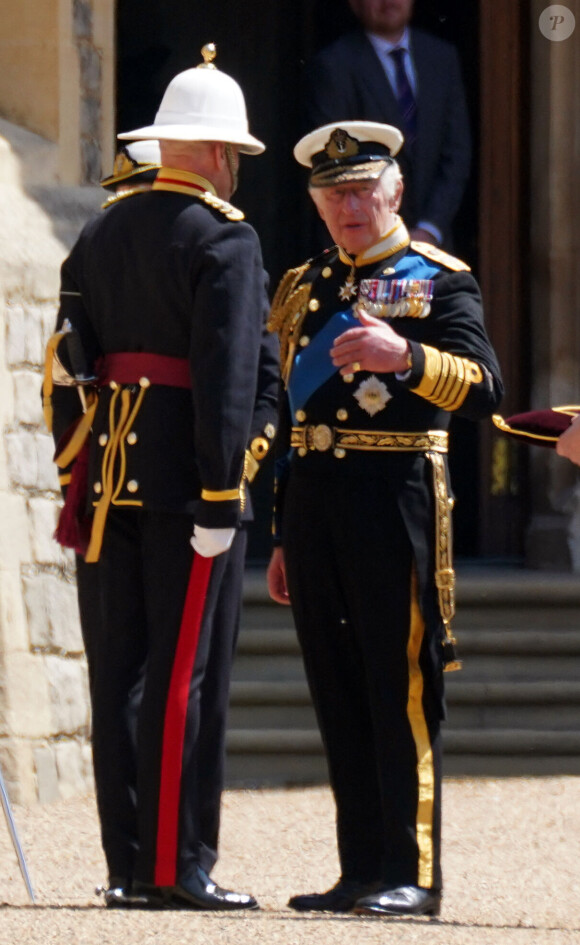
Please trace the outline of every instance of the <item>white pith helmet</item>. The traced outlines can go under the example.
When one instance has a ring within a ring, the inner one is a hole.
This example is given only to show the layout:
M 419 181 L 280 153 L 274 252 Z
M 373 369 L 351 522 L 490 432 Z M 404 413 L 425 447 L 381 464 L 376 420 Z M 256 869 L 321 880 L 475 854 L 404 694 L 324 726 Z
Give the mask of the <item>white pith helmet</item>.
M 259 154 L 265 150 L 265 145 L 249 133 L 247 114 L 243 93 L 237 82 L 230 76 L 216 68 L 212 61 L 216 54 L 215 44 L 208 44 L 201 49 L 205 61 L 200 66 L 183 71 L 172 79 L 166 90 L 152 125 L 119 134 L 119 139 L 129 140 L 146 139 L 188 141 L 219 141 L 237 145 L 242 153 Z

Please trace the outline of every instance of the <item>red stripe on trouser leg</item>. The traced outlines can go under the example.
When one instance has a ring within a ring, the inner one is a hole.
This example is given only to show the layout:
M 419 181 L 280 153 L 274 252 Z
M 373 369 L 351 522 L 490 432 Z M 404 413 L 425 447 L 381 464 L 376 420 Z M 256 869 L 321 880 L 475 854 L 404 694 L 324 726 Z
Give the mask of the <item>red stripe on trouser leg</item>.
M 183 750 L 189 693 L 213 559 L 195 554 L 192 566 L 176 650 L 166 706 L 162 749 L 155 876 L 155 884 L 159 886 L 172 886 L 176 883 L 181 783 Z

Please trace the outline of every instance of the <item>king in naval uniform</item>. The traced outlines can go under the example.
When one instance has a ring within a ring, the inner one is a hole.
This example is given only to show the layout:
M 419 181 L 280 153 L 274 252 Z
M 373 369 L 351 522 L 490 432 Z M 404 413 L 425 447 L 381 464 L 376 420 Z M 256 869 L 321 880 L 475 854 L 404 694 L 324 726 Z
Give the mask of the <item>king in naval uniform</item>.
M 292 897 L 291 908 L 380 915 L 437 914 L 440 908 L 441 747 L 440 722 L 444 715 L 443 670 L 458 667 L 450 625 L 455 603 L 447 461 L 447 432 L 452 414 L 478 421 L 494 412 L 501 398 L 502 386 L 497 360 L 484 327 L 480 290 L 467 265 L 428 244 L 413 243 L 398 212 L 404 183 L 394 158 L 402 143 L 400 131 L 388 125 L 350 121 L 317 129 L 300 140 L 293 153 L 310 171 L 309 191 L 336 245 L 283 277 L 274 300 L 269 326 L 280 334 L 284 393 L 279 433 L 275 544 L 268 575 L 271 597 L 292 607 L 308 680 L 324 743 L 337 810 L 337 835 L 341 877 L 330 891 Z

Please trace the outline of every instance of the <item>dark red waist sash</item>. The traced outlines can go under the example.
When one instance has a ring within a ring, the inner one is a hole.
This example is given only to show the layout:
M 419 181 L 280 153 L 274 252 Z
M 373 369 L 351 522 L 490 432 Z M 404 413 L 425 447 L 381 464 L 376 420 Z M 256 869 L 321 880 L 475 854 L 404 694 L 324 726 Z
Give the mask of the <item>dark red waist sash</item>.
M 98 360 L 97 367 L 99 385 L 104 386 L 115 380 L 118 384 L 139 384 L 142 379 L 147 379 L 152 385 L 163 385 L 180 388 L 191 389 L 191 379 L 189 361 L 185 358 L 180 358 L 144 352 L 115 352 L 106 355 Z

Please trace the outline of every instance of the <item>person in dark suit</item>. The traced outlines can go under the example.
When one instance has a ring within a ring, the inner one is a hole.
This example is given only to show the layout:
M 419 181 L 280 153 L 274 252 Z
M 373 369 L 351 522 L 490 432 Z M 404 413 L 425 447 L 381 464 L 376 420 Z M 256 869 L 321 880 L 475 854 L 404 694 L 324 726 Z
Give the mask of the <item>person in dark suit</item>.
M 450 44 L 409 26 L 414 0 L 348 0 L 361 25 L 359 29 L 340 38 L 306 63 L 304 75 L 304 101 L 305 131 L 332 122 L 363 120 L 388 123 L 399 128 L 406 138 L 398 160 L 405 179 L 402 213 L 413 239 L 440 244 L 449 243 L 453 220 L 460 205 L 470 171 L 471 149 L 469 120 L 457 51 Z
M 209 63 L 214 51 L 204 50 L 207 66 L 182 72 L 169 84 L 153 125 L 126 133 L 120 138 L 159 140 L 162 164 L 150 191 L 116 194 L 106 211 L 87 223 L 62 268 L 58 329 L 79 341 L 93 380 L 82 413 L 75 391 L 56 386 L 51 394 L 58 467 L 71 470 L 67 498 L 79 490 L 81 452 L 85 450 L 90 530 L 85 556 L 87 567 L 96 567 L 100 614 L 90 648 L 94 767 L 103 844 L 110 876 L 107 905 L 144 908 L 247 909 L 258 905 L 253 897 L 219 888 L 208 875 L 216 860 L 220 794 L 223 782 L 223 744 L 231 662 L 237 629 L 233 600 L 224 611 L 225 583 L 243 559 L 244 543 L 236 540 L 247 503 L 247 485 L 274 432 L 255 408 L 263 367 L 260 356 L 267 299 L 261 252 L 256 233 L 228 201 L 236 186 L 240 152 L 259 154 L 265 147 L 249 133 L 243 95 L 236 82 Z M 253 422 L 259 422 L 259 435 L 252 438 Z
M 491 415 L 502 395 L 501 372 L 484 327 L 480 291 L 466 264 L 425 242 L 413 242 L 398 212 L 404 183 L 395 159 L 403 139 L 396 127 L 354 121 L 320 127 L 300 140 L 293 151 L 298 161 L 310 169 L 310 193 L 336 245 L 285 275 L 274 298 L 270 326 L 280 334 L 283 382 L 278 445 L 275 546 L 268 571 L 269 594 L 278 602 L 291 605 L 326 754 L 337 813 L 337 837 L 341 874 L 338 884 L 326 892 L 293 896 L 288 905 L 299 911 L 354 912 L 365 915 L 437 915 L 441 902 L 441 720 L 444 715 L 443 669 L 457 668 L 450 623 L 454 607 L 454 579 L 446 455 L 450 417 L 456 414 L 476 420 Z

